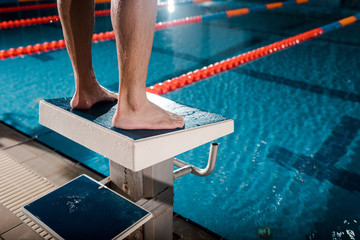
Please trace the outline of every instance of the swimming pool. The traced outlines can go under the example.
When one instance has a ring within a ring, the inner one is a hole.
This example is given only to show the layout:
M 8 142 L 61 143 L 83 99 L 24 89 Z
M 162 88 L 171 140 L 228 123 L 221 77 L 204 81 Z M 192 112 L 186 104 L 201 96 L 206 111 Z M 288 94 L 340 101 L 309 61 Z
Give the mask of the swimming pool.
M 360 231 L 360 193 L 360 133 L 360 87 L 358 70 L 360 49 L 360 39 L 359 22 L 297 46 L 212 77 L 167 94 L 167 98 L 234 119 L 235 123 L 235 133 L 220 140 L 219 159 L 214 173 L 206 178 L 187 176 L 175 181 L 175 197 L 174 210 L 228 239 L 259 239 L 258 231 L 267 227 L 271 230 L 272 239 L 351 239 L 352 234 L 359 237 Z M 291 8 L 252 14 L 233 19 L 190 25 L 156 32 L 150 64 L 147 86 L 218 61 L 329 23 L 354 14 L 352 10 L 334 8 L 321 1 Z M 0 110 L 1 120 L 30 135 L 41 135 L 40 140 L 106 175 L 108 171 L 107 159 L 91 152 L 38 125 L 38 99 L 71 96 L 74 90 L 72 69 L 65 50 L 0 61 L 0 79 L 2 86 Z M 0 49 L 61 39 L 60 24 L 53 24 L 15 29 L 0 30 Z M 95 71 L 100 82 L 112 90 L 117 90 L 117 70 L 115 42 L 110 41 L 93 44 Z M 227 9 L 256 5 L 245 1 L 232 2 L 216 2 L 179 6 L 172 14 L 165 9 L 158 10 L 158 21 L 215 12 Z M 206 164 L 208 144 L 178 157 L 197 165 Z M 111 30 L 109 17 L 97 17 L 94 32 L 101 32 Z M 52 15 L 51 10 L 41 10 L 35 14 Z

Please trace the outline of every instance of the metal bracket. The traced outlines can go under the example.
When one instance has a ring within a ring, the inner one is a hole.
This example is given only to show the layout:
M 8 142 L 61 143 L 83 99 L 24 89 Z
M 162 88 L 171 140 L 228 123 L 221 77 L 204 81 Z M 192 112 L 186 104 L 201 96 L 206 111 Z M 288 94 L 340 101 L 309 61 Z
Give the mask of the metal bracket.
M 215 167 L 217 158 L 218 148 L 219 143 L 211 143 L 209 157 L 207 166 L 203 169 L 201 169 L 197 167 L 185 162 L 178 159 L 174 158 L 174 165 L 179 168 L 173 171 L 173 179 L 176 179 L 190 173 L 194 174 L 198 176 L 207 176 L 212 173 Z

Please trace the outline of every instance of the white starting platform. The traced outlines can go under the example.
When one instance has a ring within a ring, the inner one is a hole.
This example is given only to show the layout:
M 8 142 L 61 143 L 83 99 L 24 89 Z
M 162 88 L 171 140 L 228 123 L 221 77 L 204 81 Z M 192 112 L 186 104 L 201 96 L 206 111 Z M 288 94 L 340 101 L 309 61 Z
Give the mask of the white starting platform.
M 106 180 L 110 182 L 112 189 L 136 203 L 140 207 L 152 213 L 152 219 L 134 233 L 136 239 L 172 239 L 172 232 L 173 180 L 186 174 L 191 173 L 201 176 L 206 176 L 214 169 L 217 155 L 217 144 L 211 144 L 208 167 L 201 169 L 173 157 L 177 155 L 231 133 L 234 129 L 234 124 L 232 120 L 215 114 L 179 104 L 154 94 L 148 94 L 148 99 L 166 110 L 183 116 L 185 120 L 185 125 L 182 129 L 164 130 L 125 130 L 112 127 L 112 118 L 116 109 L 116 102 L 104 102 L 96 104 L 89 110 L 75 110 L 70 107 L 70 98 L 49 99 L 40 101 L 39 123 L 84 146 L 108 158 L 110 165 L 110 177 Z M 174 165 L 180 168 L 174 171 Z M 98 206 L 100 211 L 103 206 Z M 84 221 L 89 219 L 84 217 Z
M 116 102 L 105 102 L 97 104 L 90 109 L 83 111 L 73 109 L 69 106 L 71 98 L 67 98 L 44 100 L 40 101 L 40 112 L 39 123 L 80 144 L 96 152 L 133 171 L 138 171 L 154 165 L 196 147 L 233 132 L 233 121 L 221 116 L 179 104 L 159 96 L 152 94 L 148 94 L 149 100 L 166 110 L 184 116 L 185 122 L 184 128 L 171 130 L 124 130 L 116 128 L 112 126 L 112 118 L 116 109 Z

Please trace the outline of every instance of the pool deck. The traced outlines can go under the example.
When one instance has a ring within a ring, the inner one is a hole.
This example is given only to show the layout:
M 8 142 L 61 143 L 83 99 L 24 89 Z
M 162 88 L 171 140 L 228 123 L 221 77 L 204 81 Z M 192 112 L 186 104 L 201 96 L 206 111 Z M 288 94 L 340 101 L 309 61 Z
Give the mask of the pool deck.
M 19 190 L 26 181 L 22 179 L 22 173 L 18 178 L 13 180 L 5 176 L 10 173 L 2 166 L 0 167 L 0 240 L 15 239 L 53 239 L 50 235 L 21 213 L 18 208 L 14 207 L 11 198 L 16 199 L 16 203 L 20 202 L 22 206 L 47 193 L 82 174 L 86 174 L 96 180 L 103 180 L 102 176 L 80 164 L 71 160 L 55 151 L 4 124 L 0 122 L 0 151 L 1 157 L 7 161 L 7 166 L 11 165 L 10 176 L 12 178 L 16 169 L 21 169 L 34 178 L 39 190 L 24 194 Z M 173 239 L 223 239 L 218 235 L 175 213 L 174 214 L 174 220 Z M 2 191 L 1 184 L 6 181 L 10 182 L 9 187 L 5 184 L 6 188 L 6 194 L 12 193 L 14 197 L 8 197 L 6 201 L 2 198 Z

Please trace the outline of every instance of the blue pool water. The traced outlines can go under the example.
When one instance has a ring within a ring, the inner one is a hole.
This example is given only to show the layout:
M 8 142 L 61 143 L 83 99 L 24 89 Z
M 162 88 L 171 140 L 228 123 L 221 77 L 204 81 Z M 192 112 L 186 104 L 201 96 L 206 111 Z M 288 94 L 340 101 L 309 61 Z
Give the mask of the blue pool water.
M 175 181 L 175 211 L 228 239 L 261 239 L 257 231 L 269 227 L 273 239 L 358 239 L 360 234 L 360 131 L 360 84 L 358 67 L 360 62 L 360 24 L 356 23 L 321 37 L 196 83 L 165 95 L 175 101 L 232 118 L 235 122 L 235 133 L 218 140 L 220 144 L 218 164 L 213 174 L 205 178 L 189 175 Z M 156 32 L 150 64 L 147 85 L 151 85 L 218 61 L 329 23 L 354 14 L 355 10 L 338 8 L 323 1 L 317 1 L 305 5 L 248 15 L 232 19 L 184 26 Z M 4 60 L 0 64 L 0 119 L 29 135 L 40 135 L 40 140 L 105 175 L 109 173 L 108 160 L 38 125 L 38 103 L 39 99 L 72 96 L 74 90 L 72 69 L 65 50 Z M 60 24 L 54 24 L 16 29 L 0 30 L 0 49 L 4 49 L 62 38 Z M 118 90 L 115 42 L 109 41 L 93 44 L 93 51 L 95 71 L 100 83 L 112 90 Z M 258 4 L 262 1 L 253 2 L 239 1 L 235 2 L 217 2 L 179 6 L 172 14 L 165 9 L 158 10 L 158 21 L 209 13 Z M 178 156 L 196 165 L 204 166 L 207 160 L 208 144 Z M 98 17 L 96 21 L 95 32 L 112 30 L 109 17 Z M 35 12 L 40 15 L 53 14 L 50 10 Z

